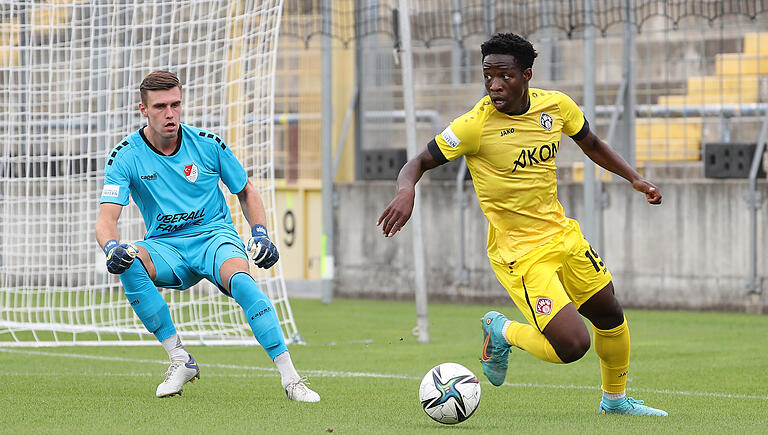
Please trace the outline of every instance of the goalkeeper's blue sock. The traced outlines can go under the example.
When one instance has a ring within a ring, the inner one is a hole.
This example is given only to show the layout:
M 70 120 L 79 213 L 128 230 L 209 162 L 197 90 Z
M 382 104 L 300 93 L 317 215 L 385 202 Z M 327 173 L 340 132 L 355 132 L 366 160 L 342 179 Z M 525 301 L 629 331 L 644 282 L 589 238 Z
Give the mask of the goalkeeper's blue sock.
M 133 309 L 144 325 L 160 342 L 176 334 L 175 327 L 171 319 L 167 304 L 150 278 L 143 264 L 137 258 L 126 271 L 119 275 L 125 290 L 125 295 Z
M 244 311 L 255 337 L 273 360 L 279 355 L 287 351 L 281 328 L 273 305 L 269 299 L 259 288 L 251 276 L 243 272 L 238 272 L 231 276 L 229 282 L 230 293 Z

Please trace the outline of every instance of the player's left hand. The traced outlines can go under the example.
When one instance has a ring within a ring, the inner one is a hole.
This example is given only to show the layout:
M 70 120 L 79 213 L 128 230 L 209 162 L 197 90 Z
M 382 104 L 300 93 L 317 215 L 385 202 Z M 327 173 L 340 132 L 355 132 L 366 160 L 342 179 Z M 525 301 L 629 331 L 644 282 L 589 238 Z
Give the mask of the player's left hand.
M 269 238 L 265 226 L 258 224 L 252 228 L 252 236 L 247 245 L 247 249 L 255 265 L 261 268 L 267 269 L 273 266 L 279 259 L 279 254 L 276 247 Z
M 382 231 L 385 237 L 392 237 L 403 227 L 410 218 L 413 211 L 415 194 L 414 189 L 401 189 L 387 207 L 379 218 L 376 225 L 382 227 Z
M 135 245 L 128 243 L 120 243 L 115 240 L 110 240 L 105 244 L 104 249 L 106 256 L 106 265 L 109 272 L 113 274 L 121 274 L 130 267 L 138 253 L 138 249 Z
M 633 188 L 638 191 L 645 194 L 647 201 L 651 204 L 657 205 L 661 204 L 662 200 L 662 196 L 660 192 L 656 186 L 644 179 L 639 179 L 632 183 Z

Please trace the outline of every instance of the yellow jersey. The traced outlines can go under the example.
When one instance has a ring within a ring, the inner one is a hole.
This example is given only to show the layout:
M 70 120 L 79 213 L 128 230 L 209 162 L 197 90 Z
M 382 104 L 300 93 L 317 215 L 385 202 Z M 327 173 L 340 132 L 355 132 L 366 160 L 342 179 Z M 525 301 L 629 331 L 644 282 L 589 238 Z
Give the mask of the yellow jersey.
M 588 134 L 589 128 L 582 112 L 573 100 L 561 92 L 529 88 L 530 107 L 524 114 L 512 116 L 498 111 L 487 96 L 482 99 L 467 113 L 457 118 L 429 144 L 428 149 L 436 160 L 446 162 L 464 154 L 481 208 L 489 222 L 487 249 L 489 258 L 507 264 L 565 231 L 569 223 L 558 199 L 555 158 L 560 147 L 562 133 L 579 140 Z

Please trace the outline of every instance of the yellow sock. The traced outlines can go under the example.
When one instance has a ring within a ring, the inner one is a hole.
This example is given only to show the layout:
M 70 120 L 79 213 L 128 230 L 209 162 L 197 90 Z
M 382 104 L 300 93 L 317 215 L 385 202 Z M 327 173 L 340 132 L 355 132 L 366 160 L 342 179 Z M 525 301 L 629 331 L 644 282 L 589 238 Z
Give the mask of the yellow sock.
M 534 356 L 542 360 L 554 363 L 563 363 L 546 337 L 531 325 L 512 321 L 505 332 L 505 336 L 509 343 L 528 352 Z
M 629 365 L 630 347 L 630 336 L 626 320 L 625 318 L 623 323 L 615 328 L 608 330 L 599 330 L 593 326 L 594 336 L 594 347 L 596 352 L 600 359 L 602 383 L 602 390 L 607 393 L 621 393 L 625 392 L 626 386 L 626 379 Z

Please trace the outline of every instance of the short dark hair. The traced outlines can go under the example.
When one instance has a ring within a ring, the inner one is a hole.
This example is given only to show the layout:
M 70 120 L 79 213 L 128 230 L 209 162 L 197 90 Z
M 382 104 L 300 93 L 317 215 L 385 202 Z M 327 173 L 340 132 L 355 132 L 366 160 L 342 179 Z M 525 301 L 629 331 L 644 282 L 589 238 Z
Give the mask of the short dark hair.
M 169 90 L 177 86 L 181 92 L 182 86 L 177 76 L 173 73 L 169 71 L 154 71 L 147 75 L 143 80 L 140 86 L 141 102 L 146 103 L 147 93 L 148 91 Z
M 532 67 L 537 54 L 530 42 L 524 38 L 516 34 L 510 33 L 498 33 L 482 44 L 481 49 L 483 60 L 487 55 L 494 54 L 499 54 L 512 55 L 515 59 L 521 71 Z

